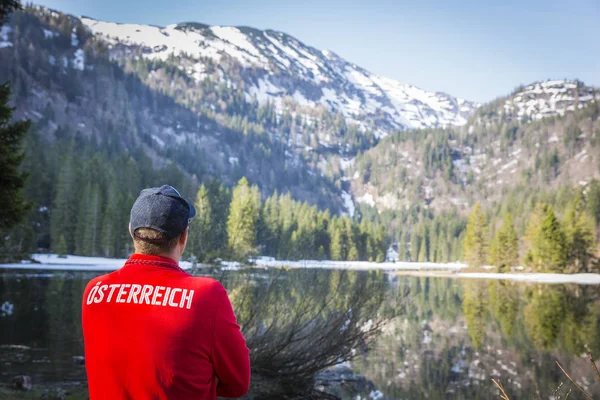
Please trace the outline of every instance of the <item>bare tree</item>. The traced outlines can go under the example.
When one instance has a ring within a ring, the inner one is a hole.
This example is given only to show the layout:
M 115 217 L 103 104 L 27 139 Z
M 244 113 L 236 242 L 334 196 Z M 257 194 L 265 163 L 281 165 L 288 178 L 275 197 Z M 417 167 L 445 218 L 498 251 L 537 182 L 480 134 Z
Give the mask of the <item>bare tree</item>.
M 307 270 L 283 271 L 276 272 L 268 271 L 262 274 L 247 272 L 243 281 L 238 276 L 237 281 L 226 282 L 241 327 L 251 353 L 252 385 L 248 398 L 261 399 L 273 398 L 286 399 L 325 399 L 337 398 L 321 389 L 327 385 L 315 386 L 315 379 L 318 373 L 328 368 L 349 360 L 367 349 L 386 321 L 381 312 L 386 283 L 385 275 L 365 272 Z

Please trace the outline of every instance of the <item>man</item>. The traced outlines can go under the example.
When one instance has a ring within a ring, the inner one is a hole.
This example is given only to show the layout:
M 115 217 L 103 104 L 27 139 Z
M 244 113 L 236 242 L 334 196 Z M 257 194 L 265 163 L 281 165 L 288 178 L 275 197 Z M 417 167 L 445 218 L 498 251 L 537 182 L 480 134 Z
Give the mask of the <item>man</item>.
M 141 400 L 150 399 L 213 399 L 219 397 L 241 397 L 248 391 L 250 376 L 249 353 L 238 325 L 225 289 L 219 282 L 209 278 L 193 277 L 177 266 L 186 245 L 189 224 L 195 213 L 194 207 L 169 185 L 158 188 L 143 189 L 131 210 L 129 230 L 134 242 L 135 252 L 120 270 L 94 279 L 87 285 L 83 298 L 82 319 L 90 400 L 108 399 L 112 400 L 123 399 Z

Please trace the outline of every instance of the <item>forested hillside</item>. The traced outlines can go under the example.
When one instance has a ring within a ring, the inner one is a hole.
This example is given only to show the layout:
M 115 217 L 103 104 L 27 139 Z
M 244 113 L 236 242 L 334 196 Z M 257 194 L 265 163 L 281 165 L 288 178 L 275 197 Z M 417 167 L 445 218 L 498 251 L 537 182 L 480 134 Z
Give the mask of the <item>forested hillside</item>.
M 519 238 L 524 237 L 528 222 L 537 206 L 551 205 L 560 219 L 564 218 L 579 196 L 577 208 L 586 210 L 590 222 L 597 226 L 598 182 L 600 175 L 600 109 L 598 105 L 599 92 L 578 82 L 553 81 L 517 89 L 513 94 L 480 107 L 465 126 L 458 128 L 406 131 L 392 134 L 368 151 L 352 160 L 346 172 L 352 191 L 364 212 L 372 208 L 378 209 L 382 220 L 396 238 L 401 259 L 420 260 L 447 260 L 463 259 L 462 246 L 466 217 L 477 203 L 481 203 L 490 242 L 508 214 L 512 214 Z M 526 254 L 525 243 L 521 241 L 518 262 L 523 261 Z
M 332 183 L 312 170 L 301 156 L 288 151 L 285 143 L 256 125 L 242 124 L 236 125 L 235 121 L 219 119 L 179 104 L 176 98 L 158 88 L 150 88 L 135 74 L 109 60 L 106 46 L 92 37 L 79 21 L 71 17 L 41 9 L 31 9 L 13 14 L 10 25 L 3 27 L 3 34 L 8 40 L 0 51 L 0 81 L 12 81 L 16 119 L 29 118 L 34 122 L 34 130 L 53 147 L 59 139 L 67 137 L 90 143 L 99 152 L 130 155 L 144 154 L 151 159 L 153 168 L 163 168 L 172 163 L 194 181 L 218 177 L 231 186 L 243 176 L 260 185 L 264 195 L 276 189 L 282 192 L 291 191 L 296 199 L 310 201 L 323 207 L 339 208 L 340 202 Z M 229 99 L 234 97 L 230 90 L 224 89 L 223 96 Z M 261 112 L 268 114 L 268 105 Z

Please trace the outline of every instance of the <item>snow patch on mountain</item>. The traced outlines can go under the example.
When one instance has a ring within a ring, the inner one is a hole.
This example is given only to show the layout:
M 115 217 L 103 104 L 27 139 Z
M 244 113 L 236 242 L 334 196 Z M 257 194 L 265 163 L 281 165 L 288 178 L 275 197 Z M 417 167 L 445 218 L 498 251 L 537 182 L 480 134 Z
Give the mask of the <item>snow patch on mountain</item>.
M 81 49 L 77 49 L 74 54 L 74 59 L 73 57 L 72 64 L 73 68 L 78 70 L 83 71 L 85 67 L 85 52 Z
M 536 120 L 552 116 L 563 115 L 567 112 L 583 108 L 590 102 L 596 100 L 600 100 L 600 93 L 592 87 L 586 86 L 582 83 L 578 81 L 562 80 L 551 80 L 553 81 L 540 82 L 530 85 L 517 92 L 507 99 L 503 107 L 506 113 L 519 118 L 526 117 Z
M 0 28 L 0 48 L 11 47 L 13 46 L 12 42 L 9 41 L 9 39 L 8 35 L 12 32 L 12 28 L 8 26 L 5 25 Z
M 344 203 L 344 206 L 350 218 L 353 218 L 355 213 L 356 209 L 354 202 L 353 202 L 351 194 L 343 190 L 341 195 Z
M 57 32 L 43 28 L 42 28 L 43 30 L 45 39 L 52 39 L 59 36 L 60 34 Z
M 79 46 L 79 41 L 77 35 L 75 31 L 74 30 L 71 34 L 71 45 L 72 47 L 76 47 Z

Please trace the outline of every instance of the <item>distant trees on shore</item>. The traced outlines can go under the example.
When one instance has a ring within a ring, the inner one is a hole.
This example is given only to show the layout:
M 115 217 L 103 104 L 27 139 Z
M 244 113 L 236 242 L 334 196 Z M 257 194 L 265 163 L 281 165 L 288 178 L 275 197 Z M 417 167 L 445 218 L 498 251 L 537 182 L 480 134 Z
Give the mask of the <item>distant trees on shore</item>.
M 198 214 L 192 223 L 188 248 L 188 252 L 202 260 L 210 260 L 216 257 L 224 257 L 242 260 L 259 254 L 284 259 L 324 259 L 358 261 L 384 261 L 387 247 L 385 232 L 382 226 L 376 227 L 365 220 L 359 224 L 345 216 L 331 216 L 330 211 L 321 211 L 314 206 L 294 201 L 289 194 L 283 195 L 275 193 L 263 201 L 257 186 L 250 186 L 246 178 L 242 178 L 232 191 L 215 182 L 200 186 L 195 203 Z
M 596 253 L 596 228 L 593 217 L 589 210 L 595 206 L 596 197 L 588 196 L 588 205 L 581 193 L 577 193 L 567 207 L 562 221 L 558 219 L 552 206 L 543 202 L 536 203 L 533 211 L 526 220 L 526 229 L 521 245 L 524 255 L 523 264 L 535 271 L 546 272 L 587 272 Z M 464 241 L 464 260 L 470 267 L 479 267 L 487 264 L 497 266 L 501 272 L 519 264 L 519 241 L 511 214 L 507 214 L 502 225 L 493 238 L 491 246 L 488 250 L 488 230 L 486 220 L 479 204 L 476 204 L 468 221 Z M 592 190 L 597 191 L 598 182 L 592 182 Z
M 25 191 L 28 199 L 36 205 L 28 220 L 8 233 L 5 248 L 13 249 L 2 257 L 9 260 L 17 254 L 48 250 L 60 254 L 112 257 L 125 257 L 133 251 L 127 227 L 130 208 L 142 188 L 168 183 L 178 188 L 183 195 L 194 200 L 198 213 L 193 221 L 186 256 L 208 261 L 218 258 L 242 260 L 250 256 L 263 255 L 286 259 L 321 259 L 383 261 L 387 247 L 387 240 L 383 226 L 370 223 L 365 219 L 359 223 L 346 216 L 332 216 L 330 212 L 293 200 L 291 194 L 275 194 L 265 198 L 256 185 L 250 185 L 245 177 L 232 189 L 215 180 L 207 179 L 200 185 L 195 176 L 188 177 L 173 163 L 154 169 L 151 159 L 141 151 L 127 156 L 121 152 L 98 151 L 96 145 L 74 134 L 50 143 L 32 133 L 26 140 L 27 153 L 24 162 L 24 169 L 30 171 L 30 180 Z
M 25 197 L 24 191 L 28 174 L 22 171 L 21 167 L 24 157 L 23 143 L 31 124 L 29 120 L 13 121 L 13 109 L 10 105 L 11 97 L 11 86 L 9 82 L 0 82 L 0 208 L 0 260 L 2 260 L 4 252 L 13 252 L 17 249 L 6 240 L 6 234 L 25 219 L 31 208 L 31 204 Z M 21 8 L 19 0 L 5 0 L 0 3 L 0 27 L 4 24 L 10 13 Z

